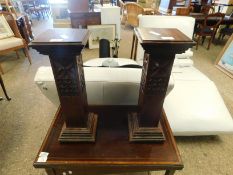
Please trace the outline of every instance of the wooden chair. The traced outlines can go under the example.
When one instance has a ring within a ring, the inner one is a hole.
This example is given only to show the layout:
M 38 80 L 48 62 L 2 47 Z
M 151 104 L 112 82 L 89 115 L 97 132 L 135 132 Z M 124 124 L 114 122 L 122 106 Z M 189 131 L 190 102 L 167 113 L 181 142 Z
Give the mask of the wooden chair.
M 125 25 L 128 25 L 126 24 L 133 26 L 133 27 L 137 27 L 139 22 L 138 17 L 138 15 L 143 14 L 144 14 L 144 10 L 143 7 L 142 7 L 136 3 L 132 2 L 128 2 L 126 3 L 125 3 L 124 7 L 126 11 L 126 20 Z
M 215 12 L 215 11 L 213 6 L 209 5 L 203 5 L 202 7 L 201 5 L 201 9 L 200 13 L 207 14 L 205 15 L 212 14 Z
M 223 39 L 227 34 L 227 36 L 231 36 L 233 33 L 233 28 L 228 26 L 225 27 L 220 30 L 218 40 L 223 40 Z
M 125 3 L 121 0 L 117 1 L 119 2 L 121 17 L 121 23 L 124 24 L 126 20 L 126 16 Z
M 0 0 L 0 2 L 1 6 L 5 8 L 4 10 L 9 12 L 13 14 L 14 14 L 15 19 L 17 15 L 17 14 L 13 4 L 11 1 L 12 0 Z
M 225 27 L 220 30 L 218 39 L 220 42 L 220 39 L 224 40 L 223 39 L 227 34 L 227 36 L 231 36 L 233 33 L 233 27 L 229 25 L 226 25 Z M 230 15 L 230 17 L 233 17 L 233 11 Z
M 196 45 L 196 49 L 198 49 L 198 46 L 200 38 L 202 37 L 202 44 L 203 44 L 206 37 L 208 36 L 210 37 L 207 49 L 211 48 L 210 47 L 210 45 L 214 38 L 218 28 L 224 17 L 224 14 L 220 13 L 213 13 L 215 14 L 210 14 L 206 16 L 203 24 L 199 24 L 195 32 L 195 35 L 198 36 Z
M 50 7 L 47 1 L 48 0 L 25 0 L 21 2 L 23 2 L 24 9 L 25 7 L 25 12 L 31 16 L 34 15 L 36 16 L 38 20 L 42 17 L 44 18 L 46 13 L 48 17 L 50 12 Z
M 192 8 L 190 7 L 177 7 L 176 10 L 176 15 L 181 16 L 188 16 L 192 10 Z
M 19 31 L 15 20 L 11 13 L 2 11 L 1 13 L 0 11 L 0 16 L 2 16 L 3 15 L 7 22 L 6 25 L 11 29 L 13 33 L 11 36 L 0 39 L 0 55 L 4 55 L 9 53 L 10 52 L 15 51 L 17 56 L 18 59 L 19 57 L 19 55 L 17 51 L 20 49 L 24 49 L 24 53 L 25 55 L 28 59 L 31 65 L 31 58 L 29 54 L 26 42 L 21 36 Z M 0 63 L 0 70 L 3 74 L 3 70 Z

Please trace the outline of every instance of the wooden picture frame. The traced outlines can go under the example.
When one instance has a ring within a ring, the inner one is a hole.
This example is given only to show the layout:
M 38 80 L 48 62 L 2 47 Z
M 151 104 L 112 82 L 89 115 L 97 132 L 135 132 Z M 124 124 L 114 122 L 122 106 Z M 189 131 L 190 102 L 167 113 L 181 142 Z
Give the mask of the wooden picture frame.
M 221 70 L 221 71 L 225 73 L 232 78 L 233 78 L 233 35 L 231 35 L 231 36 L 228 40 L 226 44 L 218 56 L 216 61 L 215 63 L 217 68 Z
M 2 39 L 14 36 L 14 34 L 9 25 L 7 21 L 3 15 L 0 15 L 0 39 Z
M 113 42 L 115 38 L 116 34 L 116 25 L 114 24 L 105 24 L 103 25 L 88 25 L 87 27 L 90 32 L 90 36 L 88 41 L 89 43 L 89 49 L 92 49 L 99 48 L 99 40 L 102 39 L 108 39 L 110 42 L 110 47 L 113 47 Z

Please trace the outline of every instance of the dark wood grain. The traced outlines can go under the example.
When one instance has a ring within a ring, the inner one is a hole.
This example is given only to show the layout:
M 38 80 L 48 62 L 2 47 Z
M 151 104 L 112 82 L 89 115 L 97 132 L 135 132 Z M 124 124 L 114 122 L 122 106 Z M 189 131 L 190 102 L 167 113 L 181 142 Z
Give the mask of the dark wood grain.
M 134 172 L 139 171 L 160 170 L 171 169 L 175 170 L 182 169 L 183 167 L 180 156 L 167 120 L 165 114 L 163 113 L 161 121 L 162 128 L 165 134 L 166 141 L 162 143 L 128 143 L 128 133 L 127 112 L 120 112 L 120 108 L 118 106 L 118 110 L 113 111 L 106 110 L 100 113 L 99 116 L 97 138 L 95 143 L 68 143 L 64 144 L 59 142 L 58 139 L 64 122 L 64 118 L 61 114 L 61 110 L 59 109 L 38 154 L 41 152 L 48 152 L 49 154 L 47 162 L 43 163 L 37 162 L 38 155 L 33 165 L 37 168 L 54 168 L 55 171 L 72 170 L 76 172 L 85 172 L 90 174 L 102 173 Z
M 194 42 L 181 32 L 179 30 L 170 28 L 169 29 L 163 28 L 164 29 L 156 28 L 134 28 L 135 34 L 145 52 L 143 62 L 141 81 L 139 91 L 139 101 L 138 99 L 139 111 L 136 113 L 129 113 L 129 135 L 130 141 L 134 141 L 139 142 L 149 141 L 160 142 L 165 140 L 164 134 L 162 129 L 160 125 L 160 122 L 163 104 L 166 93 L 171 72 L 174 60 L 176 54 L 182 53 L 195 44 Z
M 62 29 L 56 28 L 58 29 L 49 29 L 37 36 L 32 43 L 32 45 L 70 45 L 75 44 L 77 48 L 77 45 L 85 45 L 88 39 L 88 31 L 85 29 L 78 29 L 80 30 L 74 29 Z
M 173 43 L 182 42 L 182 43 L 186 42 L 190 42 L 190 38 L 188 37 L 177 29 L 175 28 L 163 29 L 165 28 L 137 28 L 136 27 L 135 32 L 137 35 L 137 36 L 142 43 L 164 43 L 168 44 L 169 43 Z M 174 39 L 172 39 L 167 38 L 166 40 L 166 37 L 170 37 Z
M 87 99 L 86 90 L 83 67 L 81 52 L 85 45 L 89 36 L 88 30 L 84 29 L 50 29 L 39 35 L 32 43 L 31 46 L 42 54 L 49 55 L 49 57 L 54 76 L 59 98 L 61 105 L 62 116 L 65 116 L 65 121 L 63 124 L 63 128 L 59 137 L 59 141 L 64 142 L 80 142 L 85 141 L 94 142 L 95 138 L 97 121 L 97 114 L 89 113 L 87 109 Z
M 101 23 L 101 19 L 100 12 L 82 12 L 70 11 L 70 15 L 71 23 L 72 28 L 87 28 L 88 25 L 100 25 Z

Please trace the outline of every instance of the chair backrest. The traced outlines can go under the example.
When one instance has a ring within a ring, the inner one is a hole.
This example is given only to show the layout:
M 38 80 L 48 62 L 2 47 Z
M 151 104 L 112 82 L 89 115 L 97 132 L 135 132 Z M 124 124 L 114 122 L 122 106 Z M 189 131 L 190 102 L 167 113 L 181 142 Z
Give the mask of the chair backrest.
M 127 23 L 135 27 L 138 26 L 138 15 L 143 14 L 144 14 L 144 11 L 143 6 L 142 8 L 139 4 L 132 2 L 127 2 L 126 4 L 125 2 L 124 8 L 125 6 L 126 13 Z
M 119 5 L 121 9 L 121 12 L 123 12 L 124 7 L 125 3 L 121 0 L 119 0 Z
M 20 33 L 15 20 L 12 14 L 12 13 L 4 11 L 0 11 L 0 15 L 3 15 L 7 21 L 11 29 L 16 37 L 22 38 L 21 34 Z
M 214 12 L 214 7 L 210 5 L 205 5 L 201 6 L 201 11 L 200 12 L 207 15 L 209 14 L 213 14 Z
M 12 2 L 10 1 L 12 0 L 0 0 L 0 4 L 3 6 L 5 6 L 6 10 L 9 12 L 14 14 L 16 18 L 16 15 L 17 17 L 16 11 Z
M 217 29 L 224 18 L 225 14 L 218 12 L 219 13 L 210 14 L 205 17 L 204 26 L 204 28 L 209 27 L 207 28 L 212 28 Z
M 188 16 L 190 14 L 191 10 L 191 8 L 189 7 L 177 7 L 176 10 L 176 15 L 183 16 Z

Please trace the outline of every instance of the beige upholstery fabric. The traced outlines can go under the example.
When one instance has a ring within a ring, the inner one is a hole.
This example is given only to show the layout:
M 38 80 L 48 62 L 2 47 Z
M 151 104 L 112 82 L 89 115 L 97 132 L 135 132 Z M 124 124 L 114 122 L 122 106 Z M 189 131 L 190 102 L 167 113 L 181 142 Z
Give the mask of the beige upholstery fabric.
M 13 37 L 14 35 L 14 34 L 9 25 L 7 21 L 4 16 L 5 15 L 0 15 L 0 39 L 8 38 L 9 37 Z
M 9 38 L 1 39 L 0 44 L 0 51 L 9 49 L 10 48 L 11 48 L 23 45 L 23 40 L 21 38 L 11 37 Z

